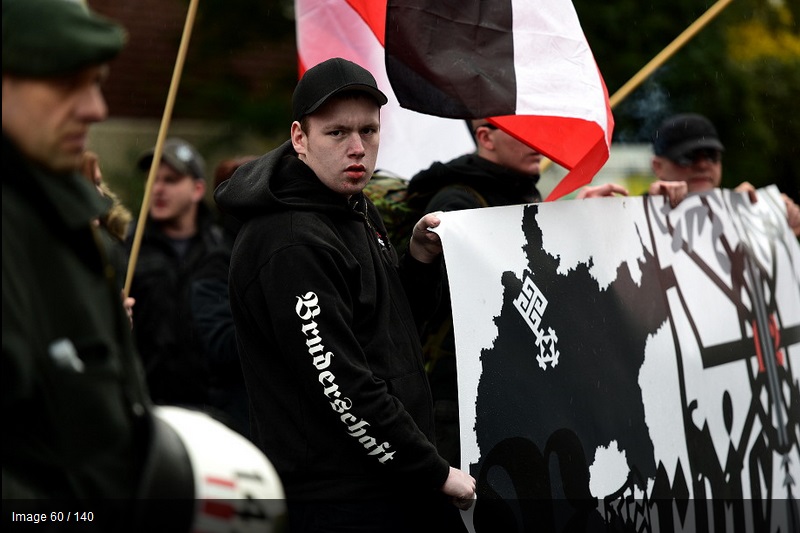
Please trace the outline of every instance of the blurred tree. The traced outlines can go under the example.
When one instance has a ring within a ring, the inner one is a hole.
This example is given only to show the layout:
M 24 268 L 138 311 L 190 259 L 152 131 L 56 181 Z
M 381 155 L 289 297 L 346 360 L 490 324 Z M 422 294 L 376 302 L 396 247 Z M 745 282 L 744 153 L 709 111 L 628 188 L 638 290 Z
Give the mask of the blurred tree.
M 800 2 L 791 3 L 780 1 L 763 1 L 755 4 L 751 18 L 744 17 L 728 26 L 726 35 L 730 61 L 757 103 L 758 112 L 749 121 L 753 126 L 759 116 L 760 131 L 765 140 L 765 152 L 756 159 L 756 166 L 748 168 L 758 176 L 766 174 L 763 184 L 773 182 L 796 200 L 800 202 L 800 147 L 796 141 L 800 136 L 800 122 L 798 98 L 800 94 L 800 34 L 797 18 L 800 14 Z
M 731 188 L 745 179 L 758 186 L 774 183 L 797 200 L 800 175 L 800 152 L 796 140 L 800 134 L 800 105 L 796 96 L 800 93 L 800 39 L 797 22 L 799 7 L 780 0 L 736 0 L 614 109 L 616 125 L 613 139 L 617 142 L 649 142 L 656 125 L 666 116 L 677 112 L 692 111 L 706 114 L 717 126 L 726 149 L 723 186 Z M 617 0 L 610 4 L 598 4 L 589 0 L 573 0 L 585 33 L 611 95 L 713 4 L 698 6 L 694 0 L 652 0 L 645 4 L 635 0 Z
M 286 131 L 290 115 L 291 94 L 297 79 L 296 49 L 294 35 L 293 0 L 203 0 L 199 4 L 181 89 L 181 98 L 176 101 L 175 114 L 187 118 L 220 119 L 229 121 L 268 137 Z M 263 57 L 268 55 L 274 57 L 269 70 L 263 71 Z

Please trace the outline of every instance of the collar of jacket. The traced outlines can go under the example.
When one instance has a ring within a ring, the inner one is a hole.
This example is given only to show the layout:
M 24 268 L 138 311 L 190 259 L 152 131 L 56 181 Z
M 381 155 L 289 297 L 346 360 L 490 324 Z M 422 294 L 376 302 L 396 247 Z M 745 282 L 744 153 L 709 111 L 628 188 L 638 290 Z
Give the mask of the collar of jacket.
M 313 211 L 337 217 L 354 217 L 359 215 L 350 208 L 346 198 L 327 187 L 305 163 L 299 159 L 289 140 L 256 160 L 241 167 L 232 177 L 221 184 L 215 192 L 215 198 L 222 211 L 244 223 L 250 219 L 278 212 L 289 211 Z
M 44 218 L 57 226 L 61 226 L 69 230 L 84 228 L 111 208 L 111 201 L 100 196 L 89 183 L 87 179 L 81 176 L 77 171 L 63 174 L 51 173 L 27 161 L 4 132 L 2 144 L 3 172 L 3 183 L 16 189 L 28 198 Z
M 473 153 L 464 155 L 445 163 L 435 163 L 429 168 L 420 172 L 412 178 L 409 184 L 409 193 L 425 193 L 439 190 L 450 185 L 459 184 L 467 185 L 483 193 L 494 191 L 514 199 L 522 200 L 529 197 L 541 198 L 536 186 L 540 175 L 528 175 L 519 173 L 485 159 Z
M 322 182 L 312 169 L 293 152 L 282 157 L 281 166 L 276 172 L 272 182 L 272 190 L 278 203 L 272 205 L 272 210 L 289 210 L 312 211 L 323 213 L 329 216 L 341 218 L 362 218 L 359 212 L 353 208 L 353 202 L 357 202 L 358 198 L 363 198 L 363 193 L 358 193 L 349 199 L 342 195 L 335 192 Z

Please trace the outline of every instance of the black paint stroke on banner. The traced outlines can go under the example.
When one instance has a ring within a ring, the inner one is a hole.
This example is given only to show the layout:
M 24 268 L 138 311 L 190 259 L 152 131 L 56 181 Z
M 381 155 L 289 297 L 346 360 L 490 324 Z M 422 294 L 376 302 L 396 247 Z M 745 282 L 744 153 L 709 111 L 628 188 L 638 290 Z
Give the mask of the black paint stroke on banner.
M 765 232 L 764 225 L 748 225 L 745 202 L 733 194 L 724 206 L 719 196 L 709 195 L 676 223 L 646 197 L 642 199 L 650 234 L 638 234 L 646 257 L 639 264 L 642 280 L 634 282 L 626 262 L 621 264 L 612 285 L 601 291 L 585 263 L 566 274 L 558 274 L 559 260 L 545 252 L 535 204 L 526 207 L 523 222 L 529 280 L 521 280 L 508 271 L 503 276 L 503 308 L 494 321 L 499 333 L 494 345 L 481 353 L 482 370 L 476 405 L 476 436 L 482 455 L 471 471 L 478 481 L 478 496 L 472 521 L 478 533 L 501 531 L 668 531 L 679 530 L 712 531 L 727 523 L 728 531 L 773 531 L 776 510 L 791 531 L 799 531 L 796 480 L 791 478 L 790 463 L 797 460 L 800 419 L 800 385 L 787 355 L 787 347 L 800 341 L 799 327 L 785 327 L 776 300 L 775 254 L 776 250 L 755 250 L 763 240 L 747 235 L 733 245 L 722 229 L 721 216 L 740 216 L 747 233 Z M 697 426 L 692 415 L 698 403 L 688 398 L 678 335 L 667 293 L 675 294 L 690 322 L 705 369 L 753 357 L 758 362 L 746 366 L 752 395 L 747 412 L 735 412 L 729 390 L 720 399 L 729 446 L 727 464 L 720 464 L 708 425 Z M 648 337 L 664 324 L 671 324 L 678 372 L 688 463 L 670 467 L 657 460 L 645 420 L 645 409 L 638 379 Z M 725 293 L 736 310 L 741 340 L 705 347 L 686 302 L 686 295 L 672 268 L 660 266 L 656 234 L 671 238 L 673 252 L 687 254 L 711 284 Z M 591 454 L 613 441 L 626 456 L 629 469 L 627 483 L 599 503 L 589 490 Z M 691 227 L 705 224 L 714 229 L 713 258 L 701 256 L 691 241 Z M 546 324 L 532 311 L 535 328 L 521 313 L 521 305 L 535 306 L 534 300 L 545 295 L 559 303 L 547 307 Z M 772 493 L 774 457 L 782 457 L 781 494 Z M 751 500 L 744 498 L 743 474 L 746 468 L 749 475 Z M 732 431 L 734 417 L 746 420 L 740 435 Z M 724 281 L 709 261 L 716 261 L 731 278 Z M 768 246 L 781 247 L 781 240 L 766 234 Z M 780 229 L 766 223 L 766 232 L 780 233 Z M 526 293 L 531 301 L 514 301 Z M 552 354 L 542 356 L 549 341 Z

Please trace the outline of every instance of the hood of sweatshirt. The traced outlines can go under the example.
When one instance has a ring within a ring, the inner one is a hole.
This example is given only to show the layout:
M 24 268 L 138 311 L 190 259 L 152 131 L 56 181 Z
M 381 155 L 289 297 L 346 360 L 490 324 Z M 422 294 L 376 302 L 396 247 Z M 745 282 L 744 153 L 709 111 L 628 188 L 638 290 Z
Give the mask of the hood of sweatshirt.
M 418 173 L 409 182 L 409 193 L 423 193 L 437 191 L 445 187 L 457 184 L 463 184 L 483 192 L 491 190 L 497 191 L 511 198 L 530 199 L 540 199 L 540 195 L 536 187 L 540 175 L 529 175 L 516 172 L 487 160 L 473 153 L 464 155 L 446 163 L 436 162 L 429 168 Z
M 271 213 L 293 210 L 306 210 L 342 216 L 354 216 L 354 212 L 346 198 L 336 193 L 323 184 L 311 169 L 299 159 L 290 142 L 287 141 L 276 149 L 239 167 L 231 178 L 219 185 L 214 194 L 215 200 L 222 211 L 242 222 Z

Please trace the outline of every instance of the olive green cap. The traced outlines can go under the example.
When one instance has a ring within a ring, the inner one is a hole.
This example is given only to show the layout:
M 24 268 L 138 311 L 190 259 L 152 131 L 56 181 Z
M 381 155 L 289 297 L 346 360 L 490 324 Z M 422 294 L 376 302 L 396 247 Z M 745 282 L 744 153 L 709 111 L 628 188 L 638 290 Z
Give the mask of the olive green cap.
M 2 0 L 2 50 L 3 73 L 35 77 L 46 77 L 68 74 L 86 67 L 103 63 L 115 57 L 122 49 L 128 36 L 121 25 L 92 11 L 83 0 Z

